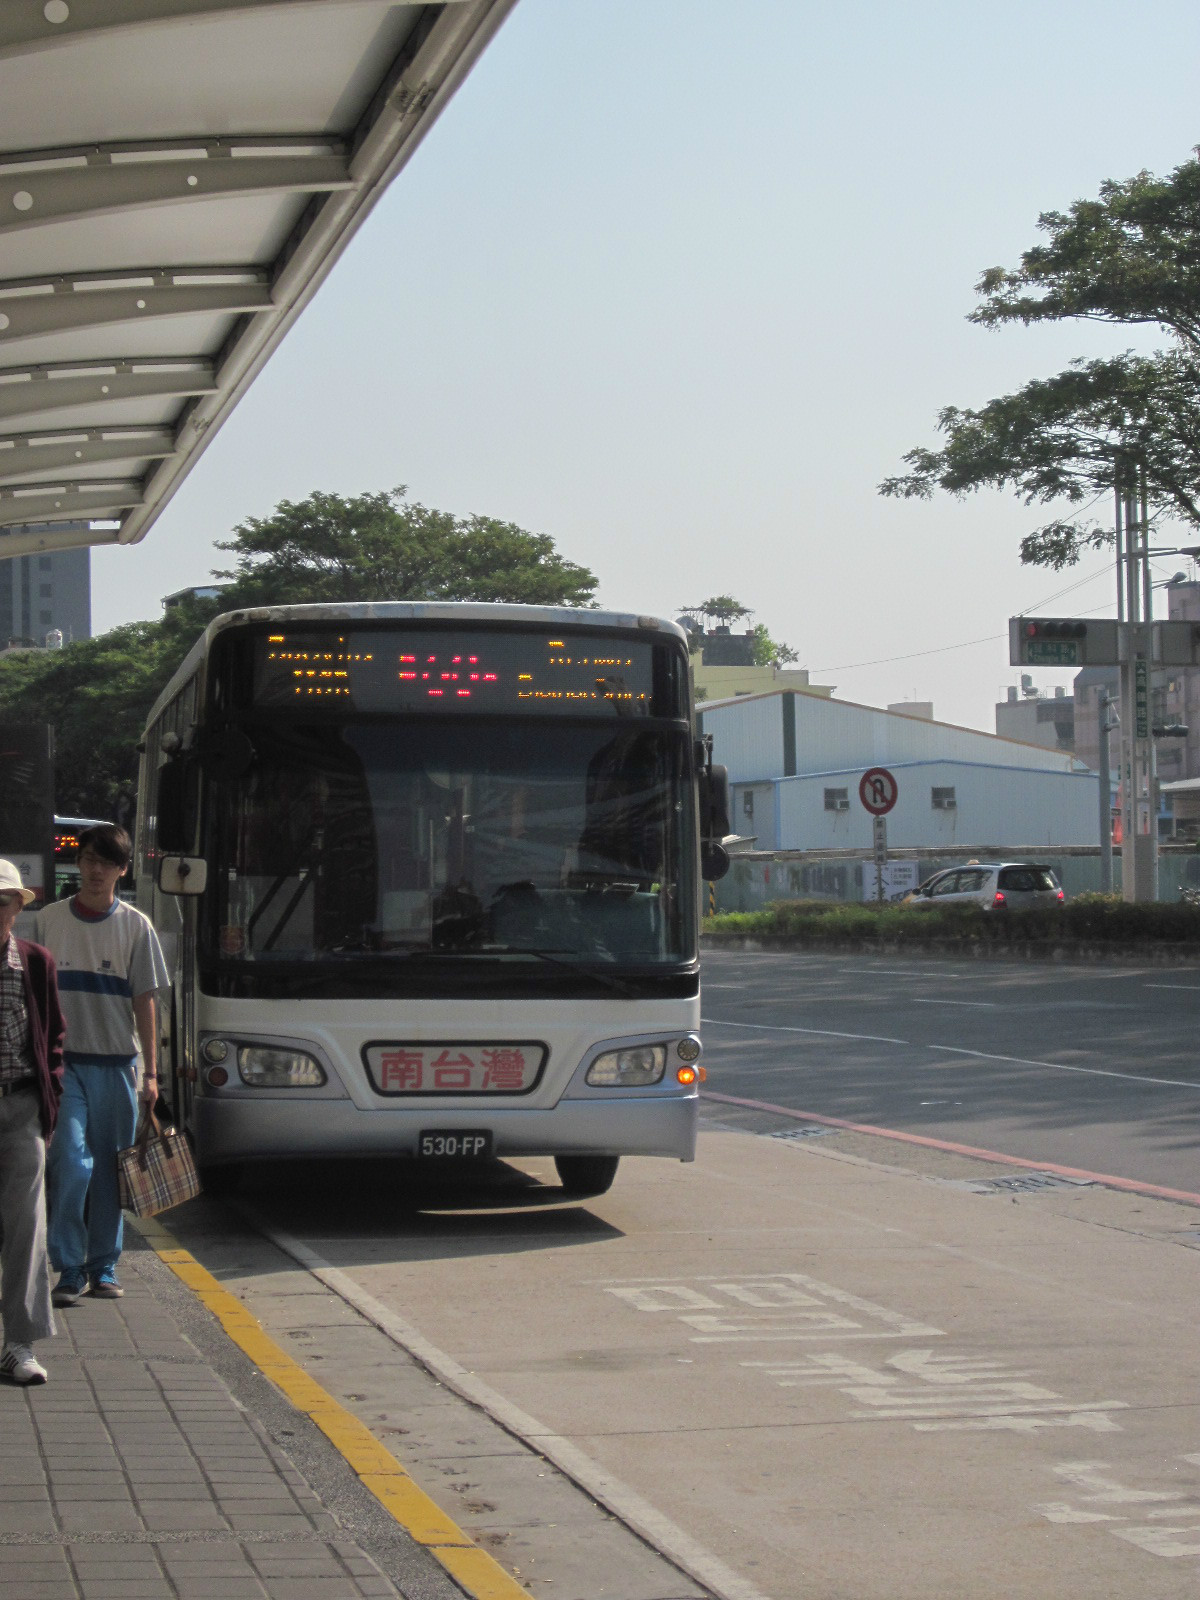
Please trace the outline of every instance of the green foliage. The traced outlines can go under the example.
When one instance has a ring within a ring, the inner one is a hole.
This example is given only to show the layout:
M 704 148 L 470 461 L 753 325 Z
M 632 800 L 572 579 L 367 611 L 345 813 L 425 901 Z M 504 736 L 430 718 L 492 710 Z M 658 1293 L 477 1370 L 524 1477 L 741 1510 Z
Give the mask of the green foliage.
M 799 658 L 797 652 L 787 645 L 772 639 L 765 625 L 759 624 L 754 627 L 754 664 L 758 666 L 783 665 L 796 662 Z
M 1039 217 L 1038 226 L 1048 240 L 1023 253 L 1018 269 L 994 268 L 983 274 L 976 291 L 984 298 L 971 319 L 984 326 L 1081 318 L 1119 324 L 1158 324 L 1170 330 L 1188 350 L 1200 357 L 1200 162 L 1193 158 L 1180 165 L 1167 178 L 1159 179 L 1145 171 L 1123 182 L 1105 181 L 1096 200 L 1077 200 L 1067 213 L 1049 212 Z
M 236 556 L 235 568 L 214 574 L 234 581 L 223 599 L 223 607 L 285 603 L 402 600 L 496 601 L 581 606 L 590 604 L 598 580 L 592 572 L 559 556 L 549 536 L 528 533 L 514 524 L 480 516 L 461 518 L 408 501 L 402 488 L 350 498 L 316 492 L 300 503 L 282 501 L 268 519 L 249 518 L 234 530 L 232 539 L 216 546 Z
M 923 907 L 813 901 L 775 901 L 757 912 L 722 914 L 704 920 L 705 934 L 756 937 L 788 943 L 904 943 L 917 947 L 955 942 L 973 946 L 1103 944 L 1118 946 L 1151 943 L 1200 944 L 1200 908 L 1183 903 L 1153 904 L 1129 903 L 1118 897 L 1085 893 L 1054 909 L 994 912 L 971 906 Z
M 1136 459 L 1144 464 L 1149 498 L 1155 511 L 1166 511 L 1200 528 L 1200 365 L 1185 353 L 1173 352 L 1148 358 L 1129 356 L 1077 363 L 1049 380 L 1038 380 L 975 411 L 947 407 L 937 422 L 947 441 L 942 450 L 916 449 L 904 456 L 911 472 L 884 481 L 880 493 L 903 498 L 929 498 L 937 488 L 960 497 L 985 486 L 1015 491 L 1027 504 L 1083 503 L 1112 488 Z M 1021 549 L 1023 561 L 1059 569 L 1077 561 L 1082 551 L 1111 543 L 1111 531 L 1101 526 L 1057 518 L 1025 537 Z
M 207 623 L 219 612 L 245 606 L 327 601 L 442 599 L 588 605 L 598 581 L 589 570 L 559 557 L 549 536 L 529 534 L 513 524 L 477 516 L 464 519 L 405 502 L 403 489 L 348 499 L 317 492 L 301 503 L 281 502 L 271 518 L 246 520 L 220 548 L 236 554 L 236 569 L 214 575 L 235 580 L 216 600 L 189 600 L 168 610 L 162 620 L 133 623 L 59 650 L 20 652 L 0 659 L 0 720 L 53 723 L 56 742 L 56 805 L 60 814 L 123 816 L 135 802 L 138 745 L 149 710 Z
M 750 617 L 753 613 L 730 595 L 720 595 L 708 599 L 693 607 L 685 608 L 688 612 L 724 624 Z
M 0 719 L 16 722 L 49 722 L 54 726 L 56 757 L 56 807 L 61 814 L 118 817 L 132 807 L 136 791 L 138 749 L 147 711 L 191 644 L 161 623 L 138 622 L 57 650 L 19 652 L 0 659 Z
M 1028 505 L 1064 500 L 1075 506 L 1126 485 L 1137 465 L 1143 466 L 1151 509 L 1200 528 L 1200 161 L 1192 158 L 1163 180 L 1143 172 L 1124 182 L 1105 182 L 1098 199 L 1076 201 L 1067 213 L 1045 212 L 1038 221 L 1048 241 L 1025 252 L 1017 269 L 991 268 L 978 282 L 982 301 L 970 319 L 983 326 L 1078 319 L 1123 325 L 1158 324 L 1173 337 L 1173 348 L 1146 358 L 1126 354 L 1109 360 L 1077 362 L 1058 376 L 1030 384 L 975 411 L 947 407 L 937 420 L 944 448 L 911 450 L 904 458 L 910 470 L 879 485 L 884 496 L 928 498 L 938 488 L 958 496 L 986 487 L 1012 490 Z M 1060 569 L 1076 562 L 1083 551 L 1112 542 L 1105 527 L 1061 516 L 1028 534 L 1020 547 L 1023 562 Z

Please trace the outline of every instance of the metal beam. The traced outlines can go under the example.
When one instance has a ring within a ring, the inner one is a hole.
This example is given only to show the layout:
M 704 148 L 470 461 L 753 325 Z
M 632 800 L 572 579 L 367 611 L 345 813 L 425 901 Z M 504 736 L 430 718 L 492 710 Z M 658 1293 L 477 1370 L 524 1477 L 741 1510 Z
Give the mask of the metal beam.
M 173 432 L 164 428 L 131 428 L 78 429 L 68 432 L 0 435 L 0 485 L 33 485 L 45 473 L 115 461 L 164 459 L 175 449 Z
M 8 527 L 40 521 L 59 522 L 83 519 L 115 519 L 142 502 L 143 494 L 141 484 L 119 482 L 110 484 L 62 485 L 35 491 L 22 490 L 18 495 L 11 489 L 0 489 L 0 526 Z
M 30 418 L 92 404 L 155 398 L 183 398 L 217 393 L 217 385 L 212 363 L 205 359 L 181 357 L 156 359 L 131 358 L 112 362 L 82 362 L 20 368 L 0 368 L 0 422 Z
M 107 146 L 89 150 L 40 151 L 0 160 L 0 233 L 23 231 L 31 226 L 223 196 L 316 192 L 327 193 L 353 186 L 337 142 L 317 137 L 288 152 L 285 141 L 251 140 L 171 142 L 153 146 Z
M 66 525 L 51 523 L 29 528 L 16 524 L 17 531 L 0 533 L 0 558 L 9 559 L 24 555 L 52 551 L 115 544 L 119 542 L 119 530 L 115 528 L 91 528 L 86 522 Z
M 0 54 L 15 54 L 43 48 L 47 44 L 85 34 L 189 19 L 238 11 L 249 12 L 285 4 L 290 0 L 44 0 L 5 0 L 0 9 Z M 323 0 L 326 5 L 337 0 Z
M 124 519 L 119 540 L 125 544 L 140 540 L 330 272 L 379 197 L 410 158 L 517 0 L 463 0 L 425 9 L 436 18 L 413 52 L 407 46 L 384 79 L 367 118 L 356 132 L 350 168 L 357 187 L 330 195 L 311 211 L 275 263 L 273 315 L 254 318 L 223 353 L 219 393 L 199 400 L 179 428 L 179 452 L 152 468 L 146 479 L 146 502 Z
M 196 314 L 255 312 L 272 308 L 271 292 L 258 269 L 226 270 L 183 269 L 175 272 L 147 271 L 90 275 L 18 285 L 0 282 L 0 352 L 18 340 L 50 334 L 160 317 Z M 245 281 L 252 275 L 258 281 Z

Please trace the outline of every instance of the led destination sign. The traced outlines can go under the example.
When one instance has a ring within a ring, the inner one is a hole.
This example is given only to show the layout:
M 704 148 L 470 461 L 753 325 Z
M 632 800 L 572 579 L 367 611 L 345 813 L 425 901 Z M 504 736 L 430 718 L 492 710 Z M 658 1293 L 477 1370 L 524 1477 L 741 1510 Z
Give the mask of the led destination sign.
M 319 707 L 361 712 L 476 712 L 581 714 L 646 716 L 652 713 L 654 646 L 648 642 L 623 640 L 599 633 L 592 635 L 475 632 L 300 629 L 270 633 L 255 642 L 252 696 L 257 707 Z

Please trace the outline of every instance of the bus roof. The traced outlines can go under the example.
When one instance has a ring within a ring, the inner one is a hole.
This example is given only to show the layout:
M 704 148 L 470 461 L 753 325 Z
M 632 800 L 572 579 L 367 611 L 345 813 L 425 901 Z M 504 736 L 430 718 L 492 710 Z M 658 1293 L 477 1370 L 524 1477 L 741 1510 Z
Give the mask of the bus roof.
M 656 633 L 675 639 L 687 650 L 688 636 L 676 622 L 651 615 L 569 607 L 502 603 L 437 601 L 431 602 L 377 601 L 254 607 L 221 614 L 211 621 L 154 704 L 146 720 L 149 726 L 193 674 L 220 633 L 247 626 L 292 625 L 305 622 L 394 623 L 409 621 L 518 626 L 560 628 L 590 628 L 598 631 L 631 630 Z

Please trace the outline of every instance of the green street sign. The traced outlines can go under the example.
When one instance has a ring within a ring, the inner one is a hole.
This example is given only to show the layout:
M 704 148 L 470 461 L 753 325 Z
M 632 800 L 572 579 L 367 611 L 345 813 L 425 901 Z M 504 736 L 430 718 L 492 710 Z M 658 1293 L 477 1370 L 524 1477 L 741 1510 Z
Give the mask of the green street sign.
M 1148 739 L 1150 735 L 1149 692 L 1149 665 L 1145 658 L 1140 657 L 1135 660 L 1135 738 L 1140 739 Z
M 1027 664 L 1060 667 L 1076 667 L 1082 665 L 1079 642 L 1074 640 L 1027 639 L 1024 643 L 1024 659 Z

